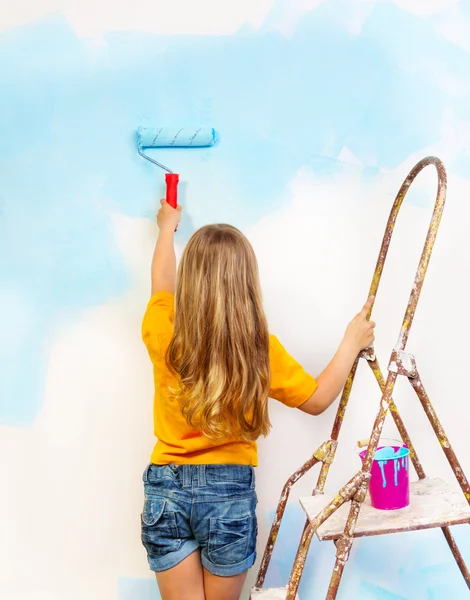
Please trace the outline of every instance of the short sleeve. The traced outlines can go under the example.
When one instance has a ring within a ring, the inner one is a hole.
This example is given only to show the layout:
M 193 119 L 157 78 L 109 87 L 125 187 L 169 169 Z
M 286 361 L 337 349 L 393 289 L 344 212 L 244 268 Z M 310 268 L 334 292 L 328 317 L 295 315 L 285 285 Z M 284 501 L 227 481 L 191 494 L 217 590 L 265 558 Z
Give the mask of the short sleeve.
M 316 380 L 304 370 L 304 368 L 293 358 L 290 355 L 275 336 L 270 336 L 270 360 L 272 376 L 269 396 L 292 408 L 297 408 L 306 401 L 316 390 L 318 386 Z
M 144 316 L 142 326 L 142 338 L 153 361 L 161 359 L 164 355 L 173 335 L 174 309 L 174 294 L 165 291 L 154 294 L 149 301 Z

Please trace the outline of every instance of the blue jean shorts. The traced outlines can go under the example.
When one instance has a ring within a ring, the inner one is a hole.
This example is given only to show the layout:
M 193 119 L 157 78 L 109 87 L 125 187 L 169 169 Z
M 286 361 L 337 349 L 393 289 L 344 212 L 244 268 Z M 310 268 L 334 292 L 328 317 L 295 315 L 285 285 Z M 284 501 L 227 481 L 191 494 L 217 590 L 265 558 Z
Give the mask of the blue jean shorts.
M 195 551 L 200 549 L 202 566 L 216 576 L 233 576 L 243 573 L 255 563 L 257 532 L 255 478 L 253 467 L 241 465 L 159 465 L 149 464 L 143 475 L 145 494 L 144 508 L 141 516 L 142 532 L 142 541 L 147 553 L 150 568 L 157 573 L 174 567 Z

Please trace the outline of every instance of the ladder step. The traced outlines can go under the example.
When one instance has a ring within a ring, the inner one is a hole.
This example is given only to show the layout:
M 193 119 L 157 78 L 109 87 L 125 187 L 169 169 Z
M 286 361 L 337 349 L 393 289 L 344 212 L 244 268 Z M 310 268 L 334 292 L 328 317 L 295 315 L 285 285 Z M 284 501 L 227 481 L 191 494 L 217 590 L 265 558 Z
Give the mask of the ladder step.
M 251 596 L 251 600 L 285 600 L 287 595 L 288 587 L 272 588 L 258 588 L 256 587 L 252 589 Z M 299 596 L 296 594 L 296 600 L 300 600 Z
M 389 511 L 377 510 L 371 506 L 369 496 L 364 502 L 360 511 L 354 537 L 369 536 L 470 523 L 470 508 L 461 491 L 456 490 L 440 479 L 426 479 L 410 483 L 410 505 L 404 509 Z M 320 540 L 331 540 L 338 539 L 344 530 L 350 507 L 350 501 L 342 506 L 318 528 L 317 535 Z M 300 502 L 310 521 L 314 519 L 335 497 L 332 493 L 301 498 Z

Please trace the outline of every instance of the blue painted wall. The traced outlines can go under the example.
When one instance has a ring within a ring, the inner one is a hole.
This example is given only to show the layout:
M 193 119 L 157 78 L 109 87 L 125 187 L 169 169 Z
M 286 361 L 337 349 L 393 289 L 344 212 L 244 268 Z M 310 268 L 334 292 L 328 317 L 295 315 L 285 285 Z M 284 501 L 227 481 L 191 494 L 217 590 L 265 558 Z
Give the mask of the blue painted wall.
M 159 152 L 159 158 L 182 172 L 192 188 L 185 233 L 207 219 L 251 223 L 278 204 L 290 179 L 302 164 L 325 176 L 340 168 L 338 157 L 344 145 L 360 160 L 365 177 L 398 165 L 409 155 L 439 140 L 444 110 L 452 109 L 456 122 L 470 120 L 470 93 L 467 86 L 459 95 L 442 78 L 464 82 L 470 79 L 470 54 L 439 35 L 432 19 L 422 19 L 385 2 L 375 5 L 359 36 L 348 33 L 339 17 L 350 3 L 345 0 L 331 0 L 303 17 L 289 40 L 269 29 L 269 19 L 259 31 L 243 29 L 233 36 L 210 37 L 158 36 L 135 33 L 111 33 L 105 36 L 105 47 L 98 51 L 79 38 L 59 14 L 0 35 L 0 69 L 2 76 L 0 164 L 3 172 L 0 230 L 0 295 L 6 316 L 0 348 L 0 421 L 19 426 L 31 425 L 41 404 L 48 332 L 55 321 L 124 292 L 129 281 L 110 233 L 108 210 L 117 210 L 132 215 L 150 215 L 154 208 L 156 171 L 136 155 L 134 133 L 138 124 L 213 124 L 221 134 L 220 146 L 211 150 Z M 462 148 L 448 167 L 467 178 L 470 165 L 470 149 Z M 31 375 L 26 379 L 19 375 L 24 367 Z

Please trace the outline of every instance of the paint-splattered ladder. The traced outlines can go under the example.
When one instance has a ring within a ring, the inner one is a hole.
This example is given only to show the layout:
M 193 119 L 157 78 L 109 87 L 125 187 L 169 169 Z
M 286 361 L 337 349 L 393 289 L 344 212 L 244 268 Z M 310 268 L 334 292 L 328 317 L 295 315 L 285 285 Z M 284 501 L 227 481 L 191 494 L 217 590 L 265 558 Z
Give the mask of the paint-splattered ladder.
M 362 352 L 351 370 L 340 400 L 330 439 L 320 446 L 310 459 L 288 479 L 283 489 L 255 585 L 251 595 L 251 600 L 298 600 L 298 589 L 312 538 L 316 534 L 320 540 L 333 540 L 336 546 L 336 560 L 325 600 L 335 600 L 354 538 L 358 537 L 431 528 L 441 528 L 465 580 L 470 589 L 470 574 L 448 526 L 470 522 L 470 486 L 421 381 L 414 356 L 406 352 L 406 345 L 442 215 L 446 196 L 447 176 L 442 162 L 433 156 L 419 162 L 411 171 L 401 186 L 390 213 L 370 289 L 370 295 L 376 296 L 398 213 L 409 187 L 419 173 L 428 165 L 434 165 L 438 175 L 438 188 L 434 210 L 397 343 L 391 354 L 386 381 L 373 349 Z M 361 470 L 335 495 L 323 494 L 330 466 L 334 458 L 340 432 L 360 357 L 365 359 L 372 370 L 382 392 L 381 400 Z M 419 479 L 410 485 L 410 507 L 398 511 L 379 511 L 371 507 L 368 497 L 368 489 L 373 461 L 386 416 L 389 410 L 404 443 L 408 446 L 412 462 Z M 415 391 L 447 458 L 464 496 L 439 479 L 427 479 L 425 473 L 392 397 L 398 375 L 406 376 Z M 263 585 L 286 505 L 293 485 L 317 463 L 322 463 L 316 487 L 311 497 L 300 499 L 307 518 L 287 587 L 264 589 Z

